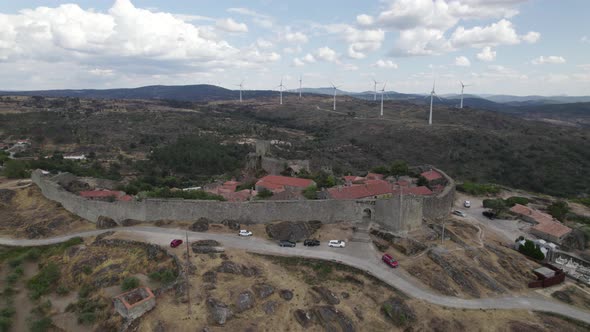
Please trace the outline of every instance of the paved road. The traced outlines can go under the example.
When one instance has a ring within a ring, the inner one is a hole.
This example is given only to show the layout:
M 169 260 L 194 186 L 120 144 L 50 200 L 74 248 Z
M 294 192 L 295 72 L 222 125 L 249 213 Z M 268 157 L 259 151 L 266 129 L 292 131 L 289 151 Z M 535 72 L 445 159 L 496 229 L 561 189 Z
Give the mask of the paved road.
M 371 249 L 369 243 L 351 243 L 345 248 L 329 248 L 325 244 L 319 247 L 311 247 L 281 248 L 274 242 L 256 238 L 243 238 L 236 235 L 188 232 L 190 241 L 205 239 L 212 239 L 221 242 L 225 247 L 246 250 L 250 252 L 278 255 L 306 257 L 339 262 L 363 270 L 412 297 L 417 298 L 438 305 L 454 308 L 479 309 L 519 309 L 552 312 L 573 318 L 590 324 L 590 312 L 579 309 L 542 297 L 501 297 L 481 299 L 463 299 L 435 294 L 408 274 L 402 269 L 392 269 L 380 262 L 378 253 Z M 184 238 L 186 231 L 175 229 L 169 229 L 154 227 L 129 227 L 115 229 L 120 233 L 129 233 L 142 239 L 163 246 L 167 246 L 173 237 Z M 77 236 L 85 237 L 98 235 L 109 230 L 94 230 L 54 238 L 34 240 L 8 239 L 0 238 L 0 245 L 21 246 L 35 246 L 59 243 Z

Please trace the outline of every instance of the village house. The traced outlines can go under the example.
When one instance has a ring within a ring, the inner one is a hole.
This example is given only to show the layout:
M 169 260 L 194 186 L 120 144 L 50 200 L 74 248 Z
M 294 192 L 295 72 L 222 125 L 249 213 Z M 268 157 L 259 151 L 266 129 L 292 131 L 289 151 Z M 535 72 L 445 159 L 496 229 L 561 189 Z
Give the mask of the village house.
M 352 176 L 344 176 L 343 179 L 346 185 L 330 188 L 321 193 L 321 197 L 325 199 L 378 199 L 389 198 L 402 193 L 406 195 L 430 195 L 434 193 L 428 188 L 424 186 L 415 187 L 411 181 L 406 179 L 393 183 L 383 180 L 384 176 L 380 174 L 370 173 L 366 177 Z
M 290 191 L 300 191 L 306 188 L 316 184 L 313 180 L 309 179 L 288 177 L 284 176 L 271 175 L 267 175 L 259 180 L 255 185 L 256 191 L 260 191 L 265 189 L 270 191 L 276 194 L 287 190 Z
M 238 191 L 236 190 L 241 183 L 233 180 L 222 183 L 221 185 L 207 186 L 206 187 L 205 191 L 222 196 L 226 201 L 235 202 L 243 202 L 248 200 L 252 197 L 256 196 L 257 192 L 249 188 Z
M 560 222 L 556 220 L 550 215 L 517 203 L 516 205 L 511 208 L 510 211 L 520 216 L 524 221 L 535 224 L 530 231 L 530 233 L 542 239 L 560 244 L 565 237 L 571 233 L 572 229 L 564 225 Z
M 133 197 L 129 195 L 122 191 L 101 190 L 81 191 L 79 194 L 80 196 L 90 200 L 115 201 L 132 201 Z

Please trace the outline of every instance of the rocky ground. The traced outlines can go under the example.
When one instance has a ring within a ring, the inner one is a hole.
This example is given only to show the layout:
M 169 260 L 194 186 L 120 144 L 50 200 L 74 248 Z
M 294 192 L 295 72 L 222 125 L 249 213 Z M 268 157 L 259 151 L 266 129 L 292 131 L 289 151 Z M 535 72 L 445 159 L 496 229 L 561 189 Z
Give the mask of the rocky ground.
M 8 236 L 20 238 L 44 238 L 71 232 L 86 230 L 95 228 L 94 224 L 90 223 L 83 219 L 68 212 L 58 203 L 47 200 L 36 186 L 30 186 L 25 188 L 13 189 L 0 189 L 0 234 L 3 236 Z

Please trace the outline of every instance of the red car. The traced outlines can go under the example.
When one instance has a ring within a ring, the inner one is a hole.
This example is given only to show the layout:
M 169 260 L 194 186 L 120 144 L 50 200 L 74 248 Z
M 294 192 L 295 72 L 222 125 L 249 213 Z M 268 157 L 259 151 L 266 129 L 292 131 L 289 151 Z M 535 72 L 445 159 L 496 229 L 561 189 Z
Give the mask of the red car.
M 382 259 L 385 263 L 391 267 L 395 268 L 399 266 L 398 261 L 395 260 L 392 256 L 388 254 L 384 254 L 382 257 Z
M 181 245 L 184 242 L 180 239 L 175 239 L 171 241 L 170 246 L 171 248 L 175 248 Z

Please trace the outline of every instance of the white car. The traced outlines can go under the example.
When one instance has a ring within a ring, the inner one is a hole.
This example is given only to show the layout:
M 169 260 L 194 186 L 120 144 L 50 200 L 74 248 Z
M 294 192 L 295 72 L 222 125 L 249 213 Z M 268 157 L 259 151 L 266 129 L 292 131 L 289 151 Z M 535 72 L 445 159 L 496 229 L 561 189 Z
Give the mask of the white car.
M 250 231 L 246 230 L 240 230 L 239 232 L 239 236 L 251 236 L 254 234 Z
M 458 216 L 465 217 L 467 216 L 464 212 L 459 210 L 455 210 L 454 212 L 453 210 L 453 214 L 457 215 Z
M 471 204 L 472 203 L 468 200 L 464 201 L 464 207 L 469 208 L 470 208 Z
M 330 240 L 328 244 L 329 247 L 333 247 L 344 248 L 345 246 L 345 242 L 341 240 Z

